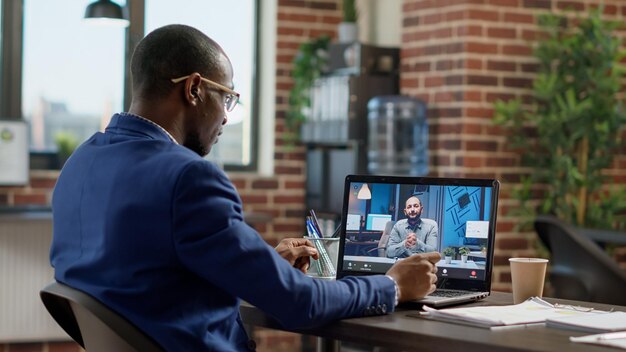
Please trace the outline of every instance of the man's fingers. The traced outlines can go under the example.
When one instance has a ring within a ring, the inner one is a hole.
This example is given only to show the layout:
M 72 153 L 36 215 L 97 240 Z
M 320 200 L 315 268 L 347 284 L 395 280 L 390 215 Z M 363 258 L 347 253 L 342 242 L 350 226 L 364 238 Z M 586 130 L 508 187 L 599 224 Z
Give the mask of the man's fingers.
M 299 246 L 301 247 L 296 247 L 292 249 L 292 253 L 298 258 L 303 257 L 313 257 L 314 259 L 318 259 L 319 257 L 317 250 L 313 247 L 303 246 Z
M 429 253 L 424 253 L 422 254 L 422 258 L 425 259 L 434 264 L 438 263 L 441 259 L 441 257 L 440 253 L 436 252 L 427 252 Z

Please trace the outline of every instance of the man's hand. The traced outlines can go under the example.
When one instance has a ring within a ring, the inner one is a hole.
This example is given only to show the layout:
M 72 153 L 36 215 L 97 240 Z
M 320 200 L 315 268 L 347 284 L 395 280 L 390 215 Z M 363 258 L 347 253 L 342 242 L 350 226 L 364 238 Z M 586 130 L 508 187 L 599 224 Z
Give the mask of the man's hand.
M 405 259 L 396 262 L 387 272 L 388 275 L 394 278 L 400 290 L 400 294 L 399 301 L 401 302 L 421 298 L 434 291 L 436 288 L 435 284 L 437 280 L 436 272 L 438 268 L 434 265 L 442 258 L 438 252 L 425 253 L 415 254 Z
M 411 232 L 411 233 L 408 234 L 406 239 L 405 242 L 405 247 L 407 248 L 411 248 L 415 247 L 417 240 L 416 234 Z
M 317 259 L 319 258 L 318 253 L 311 241 L 303 238 L 287 238 L 282 240 L 275 248 L 279 255 L 288 261 L 291 265 L 305 273 L 307 272 L 310 265 L 310 257 Z

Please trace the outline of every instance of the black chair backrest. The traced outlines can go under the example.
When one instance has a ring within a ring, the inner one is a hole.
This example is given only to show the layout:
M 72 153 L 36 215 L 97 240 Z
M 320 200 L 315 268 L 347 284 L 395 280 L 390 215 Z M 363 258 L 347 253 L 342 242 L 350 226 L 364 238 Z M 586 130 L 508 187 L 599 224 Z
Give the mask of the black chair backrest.
M 40 291 L 40 296 L 48 311 L 55 320 L 69 335 L 73 339 L 89 352 L 94 351 L 164 351 L 155 341 L 129 321 L 86 293 L 57 282 L 53 282 Z
M 555 297 L 560 298 L 586 301 L 619 305 L 626 305 L 626 273 L 594 242 L 582 234 L 579 230 L 552 216 L 538 216 L 534 222 L 534 226 L 540 239 L 551 253 L 550 272 L 550 281 Z

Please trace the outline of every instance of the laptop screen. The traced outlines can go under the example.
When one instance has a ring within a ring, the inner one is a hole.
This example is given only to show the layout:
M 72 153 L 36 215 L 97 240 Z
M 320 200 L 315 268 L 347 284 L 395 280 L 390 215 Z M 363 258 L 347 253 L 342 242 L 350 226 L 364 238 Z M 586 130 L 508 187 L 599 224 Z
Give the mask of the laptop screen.
M 490 281 L 493 253 L 498 190 L 498 181 L 485 179 L 428 178 L 414 177 L 368 176 L 350 175 L 346 177 L 342 218 L 349 220 L 343 222 L 338 261 L 340 276 L 355 275 L 383 274 L 397 261 L 415 253 L 436 251 L 441 253 L 442 259 L 437 265 L 439 279 L 479 281 Z

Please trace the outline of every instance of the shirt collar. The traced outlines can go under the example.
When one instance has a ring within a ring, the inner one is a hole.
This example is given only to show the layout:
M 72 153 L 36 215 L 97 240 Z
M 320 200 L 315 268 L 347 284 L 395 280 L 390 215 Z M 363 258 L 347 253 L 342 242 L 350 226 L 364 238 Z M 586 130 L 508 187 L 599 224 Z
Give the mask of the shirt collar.
M 177 140 L 163 127 L 153 121 L 138 115 L 125 112 L 122 112 L 114 115 L 106 129 L 107 130 L 111 131 L 119 129 L 136 132 L 147 136 L 154 139 L 168 140 L 173 142 L 179 144 Z

